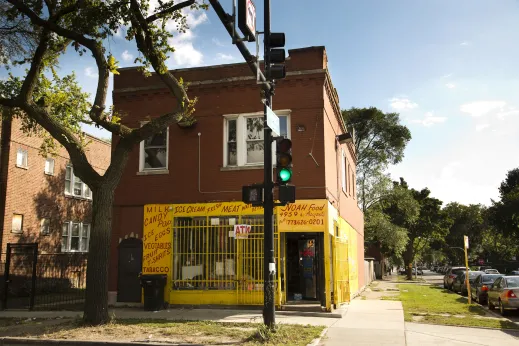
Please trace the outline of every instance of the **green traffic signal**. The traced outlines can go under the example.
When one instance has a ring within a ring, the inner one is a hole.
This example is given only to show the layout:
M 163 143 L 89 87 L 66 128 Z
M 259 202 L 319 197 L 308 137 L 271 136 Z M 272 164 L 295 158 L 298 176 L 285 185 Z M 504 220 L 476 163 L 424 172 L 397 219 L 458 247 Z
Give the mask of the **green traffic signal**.
M 281 181 L 282 182 L 286 182 L 290 181 L 292 174 L 291 170 L 290 170 L 286 168 L 282 168 L 279 172 L 278 175 Z

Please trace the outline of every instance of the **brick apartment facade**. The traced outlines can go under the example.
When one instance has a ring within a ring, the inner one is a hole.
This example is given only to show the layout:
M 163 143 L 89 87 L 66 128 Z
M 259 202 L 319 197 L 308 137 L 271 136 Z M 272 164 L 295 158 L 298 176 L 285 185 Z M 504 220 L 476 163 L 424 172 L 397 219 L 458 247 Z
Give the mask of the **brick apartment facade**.
M 3 120 L 1 125 L 0 196 L 0 228 L 0 235 L 2 260 L 4 260 L 7 243 L 38 243 L 40 254 L 76 252 L 87 252 L 88 248 L 90 217 L 91 219 L 91 193 L 87 186 L 74 176 L 66 150 L 60 146 L 57 155 L 46 157 L 40 155 L 39 150 L 42 142 L 41 138 L 24 134 L 21 129 L 21 121 L 16 118 Z M 103 173 L 110 163 L 111 144 L 88 135 L 90 141 L 86 150 L 89 161 L 98 172 Z
M 189 82 L 189 97 L 199 97 L 195 115 L 199 123 L 187 129 L 172 124 L 165 139 L 157 141 L 167 148 L 156 170 L 146 160 L 150 157 L 144 151 L 154 140 L 135 148 L 131 155 L 115 195 L 114 209 L 112 250 L 109 291 L 116 292 L 120 286 L 118 276 L 119 254 L 117 249 L 121 240 L 130 237 L 142 238 L 148 221 L 145 215 L 147 205 L 169 205 L 171 210 L 176 204 L 191 205 L 177 210 L 210 210 L 217 207 L 219 202 L 240 203 L 242 186 L 263 181 L 262 151 L 254 148 L 260 141 L 250 133 L 255 121 L 250 118 L 262 117 L 263 105 L 260 101 L 260 89 L 246 63 L 176 70 L 173 74 Z M 364 227 L 363 214 L 357 206 L 355 180 L 355 152 L 352 144 L 339 144 L 335 136 L 348 132 L 342 120 L 338 97 L 327 68 L 327 55 L 323 46 L 289 50 L 287 62 L 288 77 L 277 84 L 273 110 L 282 118 L 282 132 L 293 141 L 293 183 L 296 187 L 296 199 L 304 201 L 320 201 L 336 214 L 324 220 L 330 229 L 330 245 L 338 234 L 339 216 L 351 233 L 344 237 L 352 248 L 348 256 L 350 281 L 355 280 L 355 285 L 351 284 L 347 291 L 353 296 L 364 286 Z M 153 118 L 172 110 L 176 101 L 155 74 L 145 79 L 135 68 L 124 68 L 114 79 L 113 103 L 117 111 L 123 114 L 123 122 L 132 126 L 138 126 L 149 117 Z M 330 273 L 323 274 L 319 294 L 329 294 L 334 284 Z M 287 229 L 287 234 L 280 235 L 280 239 L 289 239 L 289 232 L 294 232 L 304 237 L 304 230 Z M 340 259 L 322 260 L 330 268 L 339 265 Z M 183 301 L 181 297 L 176 298 L 174 291 L 171 296 L 171 302 Z M 331 251 L 325 236 L 324 252 Z M 232 302 L 234 298 L 221 298 L 220 302 Z M 174 239 L 173 257 L 179 245 Z M 192 265 L 183 265 L 182 270 L 192 270 Z M 323 227 L 320 233 L 329 234 Z M 335 222 L 337 233 L 332 229 Z M 171 279 L 176 286 L 175 278 Z

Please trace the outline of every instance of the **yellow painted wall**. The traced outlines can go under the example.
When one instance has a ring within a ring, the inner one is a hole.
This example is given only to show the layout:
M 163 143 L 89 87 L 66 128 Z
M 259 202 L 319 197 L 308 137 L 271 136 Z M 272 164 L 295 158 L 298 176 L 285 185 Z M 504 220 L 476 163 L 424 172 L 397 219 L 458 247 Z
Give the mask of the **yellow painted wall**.
M 192 204 L 177 204 L 145 205 L 144 210 L 144 240 L 143 263 L 144 273 L 164 273 L 168 275 L 168 281 L 165 298 L 173 304 L 234 304 L 240 301 L 237 291 L 171 291 L 173 222 L 174 217 L 193 217 L 263 215 L 263 208 L 247 205 L 242 202 L 222 202 L 218 203 Z M 339 217 L 336 209 L 326 200 L 301 200 L 291 205 L 283 207 L 277 207 L 275 211 L 278 223 L 277 228 L 278 232 L 325 232 L 325 277 L 327 297 L 326 304 L 329 309 L 331 305 L 331 287 L 337 288 L 336 278 L 347 276 L 349 280 L 348 291 L 354 293 L 358 291 L 357 232 L 343 219 Z M 347 256 L 349 263 L 348 273 L 344 270 L 339 275 L 336 259 L 329 254 L 333 251 L 333 256 Z M 335 242 L 336 237 L 334 224 L 339 226 L 339 236 L 344 243 L 348 243 L 347 247 L 343 246 L 340 251 L 345 252 L 347 248 L 347 254 L 336 252 Z M 281 298 L 278 290 L 276 302 Z M 334 277 L 330 275 L 333 269 Z
M 339 225 L 341 233 L 344 232 L 343 234 L 347 235 L 348 242 L 348 246 L 349 278 L 349 284 L 350 296 L 354 294 L 359 290 L 358 271 L 359 265 L 357 262 L 358 257 L 357 255 L 359 250 L 358 245 L 357 233 L 350 224 L 345 221 L 344 219 L 340 218 L 339 221 Z M 361 248 L 360 251 L 364 251 Z

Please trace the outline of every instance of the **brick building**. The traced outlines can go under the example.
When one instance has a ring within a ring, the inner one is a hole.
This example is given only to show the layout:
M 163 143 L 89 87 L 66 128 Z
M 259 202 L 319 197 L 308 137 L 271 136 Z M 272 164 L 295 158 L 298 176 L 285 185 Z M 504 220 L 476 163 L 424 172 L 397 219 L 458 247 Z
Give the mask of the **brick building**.
M 40 254 L 51 253 L 87 252 L 90 230 L 91 204 L 92 194 L 88 186 L 75 176 L 66 151 L 61 145 L 56 156 L 42 157 L 39 152 L 42 141 L 40 137 L 25 135 L 21 129 L 21 121 L 16 118 L 4 118 L 1 125 L 0 178 L 0 247 L 3 259 L 7 243 L 38 243 Z M 89 136 L 90 141 L 86 150 L 89 161 L 98 172 L 103 173 L 110 163 L 111 143 Z
M 165 299 L 172 304 L 195 304 L 260 305 L 263 301 L 263 209 L 241 203 L 241 186 L 262 182 L 263 178 L 263 105 L 260 100 L 260 89 L 246 64 L 242 63 L 177 70 L 172 73 L 189 83 L 189 95 L 199 99 L 196 109 L 197 125 L 185 128 L 176 125 L 144 142 L 132 152 L 115 196 L 110 284 L 110 301 L 139 302 L 141 298 L 137 273 L 166 273 L 168 278 Z M 329 310 L 357 294 L 364 284 L 364 233 L 363 214 L 357 206 L 355 180 L 355 151 L 352 143 L 337 140 L 338 134 L 351 138 L 342 119 L 338 97 L 327 68 L 327 55 L 323 46 L 289 50 L 287 62 L 288 77 L 277 84 L 273 110 L 280 118 L 282 135 L 291 138 L 293 145 L 293 183 L 296 187 L 297 203 L 284 207 L 277 207 L 275 211 L 276 282 L 276 304 L 280 306 L 295 300 L 309 300 Z M 175 100 L 156 75 L 145 78 L 134 68 L 124 68 L 114 79 L 113 103 L 117 111 L 123 114 L 123 123 L 137 127 L 146 119 L 159 116 L 173 109 Z M 237 230 L 236 225 L 248 225 L 244 234 Z

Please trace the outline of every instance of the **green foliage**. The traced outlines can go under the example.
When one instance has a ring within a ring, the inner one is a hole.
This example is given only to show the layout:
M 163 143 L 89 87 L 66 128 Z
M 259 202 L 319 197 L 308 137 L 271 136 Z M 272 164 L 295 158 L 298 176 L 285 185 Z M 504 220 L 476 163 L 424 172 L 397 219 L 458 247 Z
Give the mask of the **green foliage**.
M 355 130 L 355 144 L 358 160 L 357 167 L 387 166 L 389 164 L 397 164 L 403 159 L 405 147 L 411 139 L 411 134 L 409 130 L 406 126 L 400 124 L 400 118 L 398 113 L 385 113 L 375 107 L 369 108 L 352 108 L 348 110 L 343 110 L 342 115 L 347 125 Z
M 74 73 L 61 77 L 52 70 L 49 77 L 43 73 L 38 79 L 33 93 L 32 102 L 42 108 L 46 109 L 53 119 L 76 135 L 80 141 L 84 141 L 85 137 L 81 129 L 82 124 L 87 122 L 87 115 L 91 106 L 88 100 L 89 94 L 82 91 L 77 81 Z M 30 136 L 38 136 L 44 139 L 40 151 L 41 155 L 55 154 L 58 148 L 58 145 L 53 137 L 39 125 L 35 119 L 29 116 L 24 112 L 14 109 L 12 115 L 22 120 L 21 128 L 23 132 Z M 15 98 L 19 96 L 23 81 L 19 77 L 9 74 L 7 80 L 0 80 L 0 95 L 6 95 L 11 98 Z

